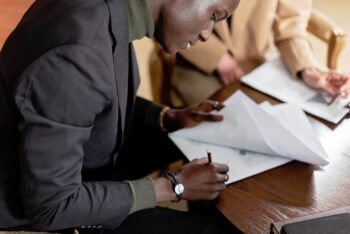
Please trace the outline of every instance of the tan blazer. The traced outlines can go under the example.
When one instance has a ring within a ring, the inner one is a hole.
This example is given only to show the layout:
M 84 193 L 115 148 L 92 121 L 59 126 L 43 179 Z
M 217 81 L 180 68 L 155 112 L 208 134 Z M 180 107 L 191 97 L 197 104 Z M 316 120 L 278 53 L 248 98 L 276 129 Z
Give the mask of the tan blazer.
M 232 20 L 231 29 L 226 20 L 217 24 L 214 30 L 214 34 L 210 38 L 207 43 L 201 43 L 187 51 L 181 51 L 180 55 L 206 73 L 211 74 L 215 69 L 222 55 L 227 51 L 231 52 L 246 72 L 267 60 L 275 47 L 278 49 L 282 58 L 294 75 L 299 71 L 307 67 L 314 66 L 319 66 L 313 55 L 311 48 L 306 37 L 306 30 L 312 6 L 312 0 L 242 0 L 234 14 Z

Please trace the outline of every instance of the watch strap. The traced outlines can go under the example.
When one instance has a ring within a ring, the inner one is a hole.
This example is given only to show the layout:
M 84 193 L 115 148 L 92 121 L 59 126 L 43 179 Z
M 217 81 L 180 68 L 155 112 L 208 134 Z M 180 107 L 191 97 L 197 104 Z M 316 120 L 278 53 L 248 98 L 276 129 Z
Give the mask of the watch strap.
M 176 193 L 175 189 L 176 185 L 181 184 L 181 182 L 176 178 L 176 174 L 171 172 L 167 170 L 163 170 L 165 171 L 162 171 L 162 176 L 168 178 L 171 182 L 173 189 L 173 190 L 177 197 L 177 199 L 172 202 L 178 202 L 183 198 L 183 194 L 180 194 Z

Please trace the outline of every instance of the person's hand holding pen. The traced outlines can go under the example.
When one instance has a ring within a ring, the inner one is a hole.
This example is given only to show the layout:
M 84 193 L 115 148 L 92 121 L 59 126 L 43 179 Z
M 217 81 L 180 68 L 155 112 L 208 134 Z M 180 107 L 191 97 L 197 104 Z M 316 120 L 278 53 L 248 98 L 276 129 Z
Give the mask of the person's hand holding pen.
M 196 159 L 185 165 L 182 171 L 178 175 L 179 180 L 183 183 L 185 188 L 184 199 L 189 200 L 212 200 L 216 198 L 222 190 L 226 188 L 225 182 L 229 179 L 227 173 L 229 171 L 229 167 L 225 164 L 216 163 L 212 161 L 210 163 L 209 151 L 208 154 L 208 158 Z
M 225 164 L 216 163 L 211 158 L 211 152 L 207 151 L 207 158 L 195 159 L 186 164 L 180 172 L 175 175 L 177 181 L 180 182 L 183 187 L 183 193 L 181 197 L 182 199 L 195 201 L 196 200 L 212 200 L 216 198 L 222 190 L 226 188 L 225 182 L 229 179 L 228 175 L 229 167 Z M 166 201 L 176 201 L 177 197 L 169 180 L 163 177 L 160 177 L 153 180 L 155 186 L 156 196 L 156 200 L 158 203 Z
M 219 122 L 223 120 L 223 116 L 221 115 L 210 113 L 213 110 L 220 110 L 225 106 L 221 103 L 216 101 L 207 100 L 203 102 L 198 104 L 196 104 L 191 106 L 183 109 L 167 109 L 161 119 L 161 125 L 164 130 L 171 132 L 182 128 L 186 128 L 195 126 L 204 121 Z
M 322 90 L 335 100 L 335 99 L 340 97 L 345 98 L 350 94 L 350 78 L 349 76 L 333 70 L 326 71 L 322 71 L 318 69 L 314 68 L 308 68 L 303 70 L 301 74 L 303 79 L 309 86 L 318 90 Z

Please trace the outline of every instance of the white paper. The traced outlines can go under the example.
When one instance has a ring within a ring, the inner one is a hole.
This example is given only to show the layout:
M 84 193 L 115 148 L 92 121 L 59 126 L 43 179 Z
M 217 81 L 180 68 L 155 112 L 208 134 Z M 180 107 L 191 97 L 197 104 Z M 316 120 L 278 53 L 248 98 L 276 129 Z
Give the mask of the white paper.
M 288 104 L 278 105 L 269 108 L 271 111 L 266 111 L 260 107 L 248 97 L 239 90 L 225 102 L 225 108 L 220 111 L 220 114 L 224 115 L 224 121 L 217 123 L 212 123 L 206 122 L 192 128 L 182 129 L 171 134 L 170 137 L 174 136 L 206 143 L 247 150 L 263 154 L 281 156 L 316 165 L 325 165 L 328 163 L 326 159 L 326 154 L 321 145 L 312 132 L 311 126 L 302 110 L 296 106 Z
M 285 164 L 291 161 L 291 159 L 270 155 L 266 155 L 253 152 L 249 151 L 241 150 L 233 148 L 220 146 L 196 141 L 174 136 L 171 136 L 172 141 L 179 147 L 183 154 L 187 156 L 190 161 L 196 158 L 206 157 L 206 151 L 209 147 L 212 152 L 212 159 L 214 162 L 223 163 L 229 165 L 230 169 L 228 173 L 229 177 L 228 184 L 235 182 L 260 173 L 277 167 Z
M 289 104 L 282 104 L 273 106 L 266 102 L 259 106 L 239 90 L 225 102 L 225 107 L 219 113 L 224 115 L 224 121 L 217 123 L 204 122 L 195 127 L 186 129 L 182 129 L 173 133 L 169 134 L 170 139 L 174 142 L 189 160 L 200 157 L 204 157 L 208 148 L 212 149 L 213 161 L 229 164 L 230 168 L 229 174 L 230 178 L 229 183 L 231 183 L 279 166 L 289 162 L 293 159 L 317 165 L 327 165 L 327 154 L 316 137 L 314 130 L 305 114 L 298 106 Z
M 329 100 L 325 99 L 323 94 L 309 87 L 303 82 L 299 80 L 293 79 L 281 59 L 276 59 L 261 66 L 256 69 L 242 78 L 242 82 L 258 90 L 268 94 L 284 102 L 296 104 L 309 113 L 336 124 L 342 120 L 349 111 L 349 109 L 343 106 L 345 103 L 349 103 L 350 99 L 341 101 L 332 105 L 328 105 Z
M 258 126 L 254 120 L 256 117 L 254 113 L 252 116 L 251 112 L 243 102 L 242 97 L 243 93 L 239 92 L 234 95 L 238 98 L 229 99 L 225 104 L 225 108 L 218 112 L 224 116 L 224 121 L 218 123 L 204 122 L 193 128 L 182 129 L 170 135 L 179 136 L 183 138 L 192 139 L 213 144 L 232 147 L 249 150 L 257 152 L 275 155 L 279 155 L 276 151 L 272 149 Z M 271 122 L 275 120 L 270 118 Z

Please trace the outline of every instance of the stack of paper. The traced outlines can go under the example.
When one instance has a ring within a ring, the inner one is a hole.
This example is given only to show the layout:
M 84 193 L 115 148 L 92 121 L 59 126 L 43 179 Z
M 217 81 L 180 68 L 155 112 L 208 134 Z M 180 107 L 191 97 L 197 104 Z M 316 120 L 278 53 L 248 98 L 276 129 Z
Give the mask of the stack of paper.
M 284 102 L 296 104 L 309 113 L 336 124 L 341 121 L 344 116 L 349 112 L 349 108 L 345 107 L 345 104 L 350 102 L 350 98 L 345 100 L 344 99 L 331 105 L 328 105 L 329 99 L 324 94 L 313 89 L 307 86 L 303 81 L 294 79 L 288 71 L 281 59 L 276 59 L 261 66 L 256 69 L 242 78 L 242 82 L 260 91 L 268 94 Z
M 327 155 L 317 139 L 309 122 L 302 110 L 297 106 L 289 104 L 284 104 L 273 106 L 266 104 L 259 106 L 240 91 L 238 91 L 230 98 L 225 103 L 225 108 L 218 112 L 224 116 L 224 121 L 217 123 L 204 122 L 193 128 L 183 129 L 169 135 L 172 140 L 189 159 L 197 158 L 205 155 L 206 149 L 211 147 L 213 154 L 213 160 L 227 164 L 231 167 L 230 174 L 230 183 L 284 164 L 294 159 L 304 162 L 317 165 L 325 165 L 328 163 L 326 159 Z

